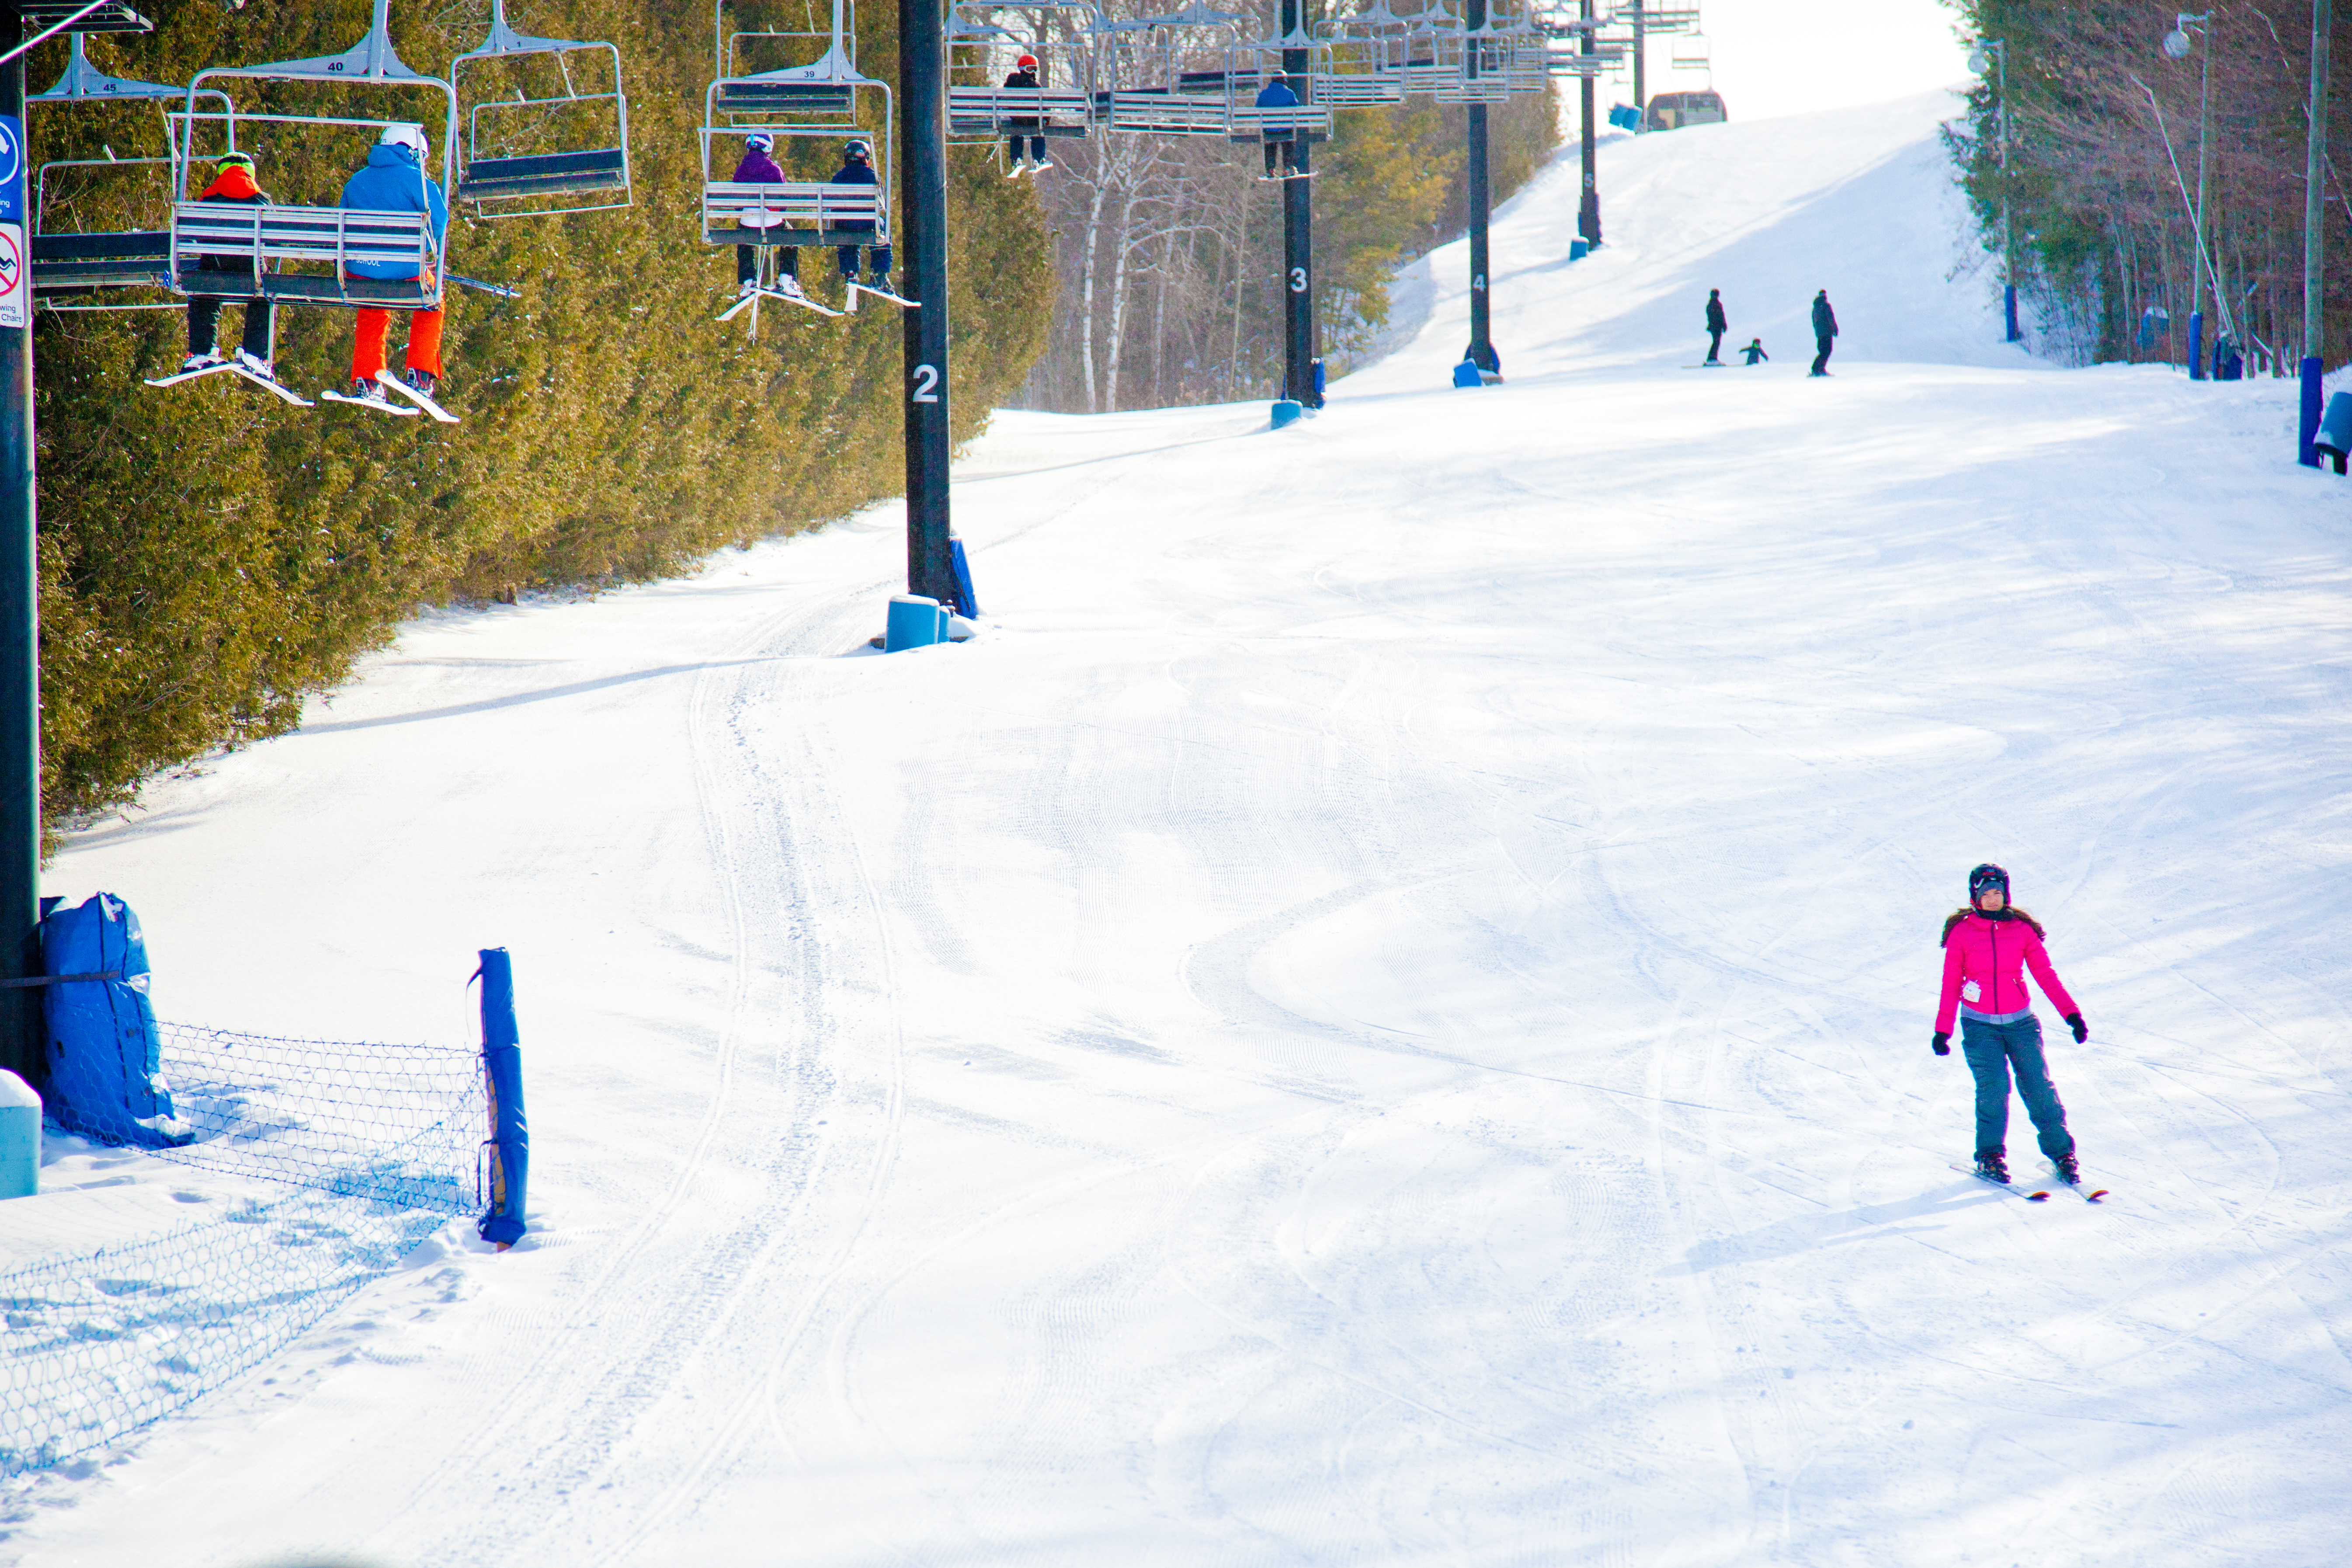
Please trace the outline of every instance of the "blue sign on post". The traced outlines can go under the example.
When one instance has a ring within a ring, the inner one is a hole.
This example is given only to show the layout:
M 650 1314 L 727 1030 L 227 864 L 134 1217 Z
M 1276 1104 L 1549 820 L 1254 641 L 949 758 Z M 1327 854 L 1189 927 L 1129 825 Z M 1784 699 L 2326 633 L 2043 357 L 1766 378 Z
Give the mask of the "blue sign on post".
M 26 165 L 24 120 L 21 115 L 0 115 L 0 327 L 24 329 L 29 322 L 30 281 L 26 238 Z

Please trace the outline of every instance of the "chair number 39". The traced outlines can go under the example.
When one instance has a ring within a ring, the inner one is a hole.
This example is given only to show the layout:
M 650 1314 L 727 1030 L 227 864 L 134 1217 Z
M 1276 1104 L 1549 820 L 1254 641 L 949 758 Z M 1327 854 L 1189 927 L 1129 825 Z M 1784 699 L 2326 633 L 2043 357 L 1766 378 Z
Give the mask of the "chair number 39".
M 1294 292 L 1306 292 L 1307 288 L 1307 269 L 1301 266 L 1290 269 L 1289 278 L 1290 290 Z
M 940 401 L 939 391 L 940 374 L 938 368 L 930 363 L 919 363 L 915 367 L 914 388 L 910 397 L 911 402 L 935 404 Z

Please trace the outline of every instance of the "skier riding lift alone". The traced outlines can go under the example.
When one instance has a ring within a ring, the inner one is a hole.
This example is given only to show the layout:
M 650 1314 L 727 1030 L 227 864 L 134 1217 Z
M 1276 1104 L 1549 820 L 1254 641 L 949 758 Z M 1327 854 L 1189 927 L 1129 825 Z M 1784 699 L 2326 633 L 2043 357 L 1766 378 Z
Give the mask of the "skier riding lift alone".
M 355 210 L 424 213 L 429 216 L 436 254 L 445 243 L 448 214 L 443 188 L 424 172 L 429 145 L 420 124 L 387 124 L 363 166 L 346 184 L 339 205 Z M 357 310 L 350 399 L 381 404 L 384 402 L 376 378 L 385 370 L 392 310 L 365 307 Z M 407 385 L 431 398 L 443 374 L 441 345 L 445 312 L 442 307 L 412 311 L 404 362 Z M 354 260 L 346 265 L 351 276 L 382 282 L 416 279 L 420 268 L 411 262 Z
M 1297 175 L 1297 139 L 1304 133 L 1294 127 L 1287 133 L 1269 132 L 1264 145 L 1265 178 L 1289 178 Z M 1277 70 L 1255 96 L 1255 106 L 1261 109 L 1298 107 L 1300 100 L 1288 84 L 1286 76 Z
M 2026 987 L 2027 971 L 2065 1020 L 2077 1045 L 2088 1040 L 2087 1024 L 2048 961 L 2042 926 L 2025 911 L 2008 905 L 2009 876 L 2001 867 L 1983 863 L 1969 875 L 1969 906 L 1955 912 L 1944 922 L 1942 985 L 1931 1047 L 1937 1056 L 1947 1056 L 1957 1010 L 1964 1055 L 1975 1079 L 1975 1174 L 2006 1186 L 2005 1142 L 2011 1075 L 2059 1180 L 2072 1185 L 2079 1183 L 2075 1146 L 2043 1055 L 2042 1030 Z
M 1054 166 L 1047 156 L 1047 138 L 1034 132 L 1042 128 L 1044 121 L 1033 116 L 1007 120 L 1010 174 L 1016 176 L 1024 171 L 1042 172 Z M 1038 89 L 1043 86 L 1038 74 L 1038 60 L 1034 54 L 1024 53 L 1017 58 L 1015 69 L 1007 76 L 1003 85 L 1005 89 Z

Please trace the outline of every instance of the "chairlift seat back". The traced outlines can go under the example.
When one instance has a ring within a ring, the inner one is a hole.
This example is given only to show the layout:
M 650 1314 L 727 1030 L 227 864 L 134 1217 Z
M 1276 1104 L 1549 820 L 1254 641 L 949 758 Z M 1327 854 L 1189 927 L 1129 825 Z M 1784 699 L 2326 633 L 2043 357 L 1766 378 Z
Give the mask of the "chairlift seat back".
M 853 89 L 849 84 L 825 81 L 800 82 L 736 79 L 718 83 L 715 106 L 722 112 L 803 112 L 848 113 L 853 108 Z
M 835 185 L 823 182 L 751 183 L 715 182 L 705 185 L 703 208 L 705 243 L 808 246 L 888 243 L 887 216 L 877 185 Z
M 1001 89 L 972 86 L 949 88 L 950 129 L 956 134 L 1017 134 L 1064 138 L 1086 136 L 1091 114 L 1091 100 L 1087 92 L 1066 89 Z M 1076 121 L 1076 125 L 1051 123 L 1055 117 Z
M 522 196 L 580 194 L 629 189 L 627 160 L 624 149 L 610 149 L 473 161 L 462 171 L 457 200 L 474 202 Z
M 183 202 L 174 205 L 172 249 L 181 292 L 193 295 L 259 296 L 307 303 L 428 310 L 440 302 L 439 259 L 425 213 Z M 354 261 L 416 266 L 421 276 L 410 279 L 383 280 L 344 275 Z M 331 262 L 335 271 L 328 276 L 271 270 L 287 262 Z M 248 261 L 252 269 L 227 270 L 206 266 L 206 260 L 225 258 Z
M 33 236 L 31 243 L 33 284 L 36 292 L 128 286 L 172 287 L 170 231 L 128 232 Z

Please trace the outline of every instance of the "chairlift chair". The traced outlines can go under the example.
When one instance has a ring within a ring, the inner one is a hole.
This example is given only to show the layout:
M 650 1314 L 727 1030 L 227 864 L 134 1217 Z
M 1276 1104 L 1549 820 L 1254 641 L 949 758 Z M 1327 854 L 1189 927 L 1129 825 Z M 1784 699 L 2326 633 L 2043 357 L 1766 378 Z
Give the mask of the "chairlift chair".
M 1028 36 L 987 21 L 986 13 L 1003 8 L 991 0 L 961 0 L 950 8 L 947 35 L 950 81 L 948 90 L 948 131 L 950 142 L 1003 145 L 1008 137 L 1084 138 L 1094 121 L 1092 52 L 1083 42 L 1097 29 L 1101 16 L 1091 0 L 1045 0 L 1018 8 L 1033 18 Z M 1062 72 L 1072 81 L 1070 86 L 1042 85 L 1037 89 L 1004 88 L 997 84 L 1021 53 L 1039 55 L 1041 74 L 1052 71 L 1051 60 L 1057 55 L 1073 62 Z M 1066 12 L 1077 21 L 1067 37 L 1045 40 L 1045 17 L 1055 12 Z M 978 74 L 979 81 L 955 81 L 958 70 Z
M 438 308 L 446 279 L 443 248 L 427 214 L 299 205 L 246 206 L 181 200 L 173 206 L 172 242 L 175 289 L 184 295 L 268 299 L 279 304 L 414 310 Z M 377 132 L 399 120 L 268 112 L 239 112 L 222 89 L 203 86 L 215 79 L 427 90 L 442 99 L 441 182 L 445 192 L 454 190 L 458 114 L 456 90 L 449 81 L 414 71 L 399 59 L 388 32 L 389 0 L 374 0 L 373 22 L 366 37 L 342 54 L 253 66 L 209 68 L 191 79 L 184 109 L 171 112 L 182 188 L 197 158 L 194 144 L 200 126 L 221 121 L 232 148 L 240 124 L 326 125 Z M 393 263 L 418 268 L 412 279 L 384 280 L 350 275 L 352 262 Z M 285 266 L 324 263 L 328 273 L 272 270 Z M 220 97 L 221 110 L 198 110 L 198 100 Z M 224 257 L 234 262 L 234 271 L 206 265 Z
M 137 177 L 152 186 L 157 218 L 178 189 L 173 156 L 119 157 L 108 147 L 103 159 L 58 159 L 38 164 L 34 177 L 30 272 L 36 301 L 51 310 L 177 309 L 177 301 L 59 305 L 57 299 L 121 288 L 171 289 L 171 237 L 169 227 L 124 229 L 109 232 L 59 232 L 49 227 L 58 205 L 52 203 L 51 176 L 66 170 L 141 171 Z M 96 68 L 88 58 L 81 33 L 71 36 L 68 64 L 55 85 L 26 99 L 28 115 L 32 105 L 68 106 L 142 101 L 161 104 L 184 96 L 180 87 L 112 77 Z M 168 138 L 169 121 L 161 121 Z
M 829 33 L 725 33 L 725 0 L 716 0 L 719 60 L 740 62 L 739 47 L 749 38 L 822 39 L 825 47 L 815 61 L 713 80 L 706 89 L 706 110 L 699 134 L 703 183 L 701 207 L 704 242 L 714 247 L 752 246 L 765 257 L 780 247 L 890 246 L 891 168 L 895 124 L 892 89 L 856 71 L 845 0 L 835 0 Z M 746 184 L 719 177 L 713 161 L 715 151 L 761 133 L 776 142 L 860 140 L 869 143 L 875 184 L 835 184 L 823 179 Z M 859 285 L 852 283 L 848 307 L 854 310 Z
M 550 58 L 562 76 L 562 95 L 532 99 L 519 86 L 513 99 L 481 99 L 467 112 L 464 167 L 452 199 L 472 204 L 478 217 L 540 216 L 628 207 L 633 202 L 625 98 L 618 47 L 611 42 L 559 40 L 517 34 L 505 19 L 503 0 L 492 0 L 491 25 L 484 44 L 452 59 L 449 79 L 461 98 L 467 75 L 478 78 L 486 66 L 537 56 Z M 569 110 L 611 103 L 614 132 L 611 146 L 490 155 L 483 141 L 483 114 L 490 111 L 500 121 L 544 127 Z M 613 84 L 610 92 L 579 92 L 572 79 L 570 55 L 597 51 L 609 55 Z M 497 210 L 485 205 L 551 198 L 571 204 Z M 584 195 L 605 198 L 584 202 L 571 200 Z

